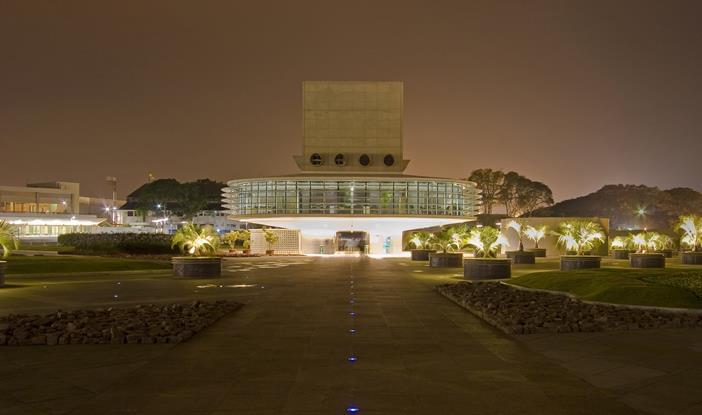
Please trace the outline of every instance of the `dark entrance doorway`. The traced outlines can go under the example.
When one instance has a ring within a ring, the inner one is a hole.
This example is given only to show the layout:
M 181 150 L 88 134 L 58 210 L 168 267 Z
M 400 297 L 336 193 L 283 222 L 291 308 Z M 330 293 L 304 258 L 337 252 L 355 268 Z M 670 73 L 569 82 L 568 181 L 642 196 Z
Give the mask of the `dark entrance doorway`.
M 354 253 L 352 252 L 368 253 L 369 243 L 369 236 L 367 232 L 361 231 L 340 231 L 336 233 L 336 251 L 339 252 Z

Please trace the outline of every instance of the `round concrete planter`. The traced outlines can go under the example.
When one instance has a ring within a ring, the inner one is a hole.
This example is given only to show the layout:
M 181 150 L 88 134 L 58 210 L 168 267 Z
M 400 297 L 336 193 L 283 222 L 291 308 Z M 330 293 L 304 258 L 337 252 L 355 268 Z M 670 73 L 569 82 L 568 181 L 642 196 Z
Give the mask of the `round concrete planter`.
M 630 263 L 631 268 L 665 268 L 665 258 L 663 254 L 657 253 L 633 253 L 629 255 Z
M 544 248 L 532 248 L 530 249 L 526 249 L 526 252 L 533 252 L 535 257 L 542 258 L 546 257 L 546 249 Z
M 625 259 L 629 259 L 629 250 L 625 249 L 613 249 L 612 252 L 612 257 L 615 259 L 619 259 L 623 260 Z
M 5 284 L 5 272 L 7 264 L 7 262 L 5 261 L 0 261 L 0 287 L 3 287 Z
M 661 254 L 666 258 L 673 258 L 674 252 L 672 249 L 662 249 L 664 250 L 657 251 L 655 252 Z
M 535 253 L 528 251 L 507 251 L 507 257 L 515 264 L 535 264 Z
M 600 268 L 601 262 L 601 256 L 577 255 L 567 255 L 561 256 L 560 265 L 560 271 L 566 271 L 580 269 L 585 269 Z
M 458 268 L 463 266 L 463 253 L 435 253 L 429 253 L 429 263 L 430 267 L 450 268 L 453 267 Z
M 411 252 L 411 260 L 414 261 L 428 261 L 429 259 L 429 254 L 434 252 L 435 254 L 436 250 L 420 249 L 412 249 Z
M 506 279 L 511 277 L 511 259 L 482 258 L 464 259 L 464 278 L 474 280 Z
M 683 264 L 694 265 L 702 265 L 702 251 L 698 252 L 686 252 L 682 253 L 681 258 L 681 263 Z
M 216 277 L 221 275 L 221 270 L 222 258 L 218 257 L 172 257 L 173 272 L 175 276 L 184 277 L 204 278 L 205 277 Z

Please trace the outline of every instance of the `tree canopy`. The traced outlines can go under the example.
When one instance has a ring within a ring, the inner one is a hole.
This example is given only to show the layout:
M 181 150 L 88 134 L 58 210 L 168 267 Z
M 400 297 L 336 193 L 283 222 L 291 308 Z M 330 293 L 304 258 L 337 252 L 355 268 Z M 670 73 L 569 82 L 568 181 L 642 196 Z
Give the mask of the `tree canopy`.
M 481 193 L 483 207 L 486 214 L 492 214 L 493 206 L 499 203 L 504 207 L 507 216 L 514 217 L 528 215 L 537 208 L 553 204 L 553 197 L 551 189 L 543 183 L 531 180 L 513 171 L 506 173 L 500 170 L 484 169 L 476 169 L 470 175 L 468 180 L 475 182 Z
M 158 204 L 177 215 L 190 218 L 200 211 L 213 204 L 219 205 L 221 201 L 221 190 L 226 184 L 208 179 L 201 179 L 191 182 L 180 183 L 174 178 L 156 180 L 140 187 L 128 196 L 128 201 L 134 203 L 138 210 L 145 212 L 158 210 Z

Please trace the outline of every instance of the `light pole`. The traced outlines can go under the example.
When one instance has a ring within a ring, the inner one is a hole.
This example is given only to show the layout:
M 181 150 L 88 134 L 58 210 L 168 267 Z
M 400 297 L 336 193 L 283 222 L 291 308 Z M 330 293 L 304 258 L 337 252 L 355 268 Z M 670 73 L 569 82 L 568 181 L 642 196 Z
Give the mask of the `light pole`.
M 641 229 L 646 230 L 645 221 L 646 209 L 643 207 L 639 207 L 636 211 L 637 216 L 641 219 L 640 220 Z
M 163 216 L 160 222 L 162 228 L 162 232 L 165 233 L 166 227 L 167 216 L 166 215 L 166 204 L 164 203 L 165 204 L 157 203 L 156 208 L 161 210 Z
M 105 180 L 110 187 L 112 192 L 112 196 L 111 209 L 112 210 L 111 217 L 113 225 L 115 224 L 116 220 L 116 198 L 117 182 L 117 178 L 113 176 L 107 176 Z

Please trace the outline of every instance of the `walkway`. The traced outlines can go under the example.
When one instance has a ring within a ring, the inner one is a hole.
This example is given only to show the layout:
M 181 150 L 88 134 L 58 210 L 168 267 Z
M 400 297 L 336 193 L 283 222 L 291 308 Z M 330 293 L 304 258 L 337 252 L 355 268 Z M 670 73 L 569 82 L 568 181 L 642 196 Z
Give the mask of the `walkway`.
M 358 414 L 631 414 L 636 413 L 568 372 L 489 327 L 476 318 L 433 292 L 430 279 L 415 278 L 401 262 L 360 258 L 316 258 L 285 266 L 286 259 L 260 266 L 265 259 L 231 261 L 226 283 L 254 285 L 246 307 L 184 344 L 175 346 L 102 346 L 0 349 L 0 413 L 143 414 L 345 414 L 350 407 L 360 408 Z M 52 359 L 42 358 L 43 365 L 54 366 L 52 387 L 57 393 L 47 392 L 47 366 L 36 366 L 38 372 L 31 374 L 28 361 L 34 354 L 50 354 Z M 95 367 L 89 371 L 75 369 L 88 361 Z M 44 395 L 45 401 L 30 401 L 35 394 Z M 14 372 L 2 363 L 12 361 Z

